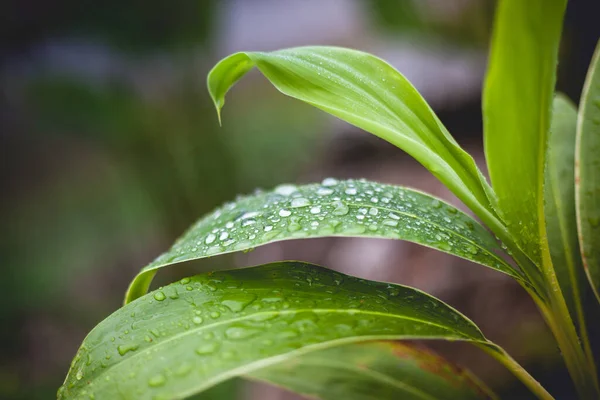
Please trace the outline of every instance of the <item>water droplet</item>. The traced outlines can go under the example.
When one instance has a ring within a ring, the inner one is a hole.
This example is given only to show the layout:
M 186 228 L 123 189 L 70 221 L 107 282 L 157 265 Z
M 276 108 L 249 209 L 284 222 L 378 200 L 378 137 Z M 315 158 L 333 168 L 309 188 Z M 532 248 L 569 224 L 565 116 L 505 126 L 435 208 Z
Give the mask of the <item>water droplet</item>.
M 229 236 L 229 234 L 225 231 L 221 233 L 219 237 L 219 240 L 222 241 L 226 240 Z
M 155 300 L 160 301 L 162 301 L 166 299 L 166 298 L 165 294 L 161 291 L 156 291 L 153 296 Z
M 317 190 L 317 194 L 323 196 L 331 195 L 333 192 L 333 190 L 328 188 L 322 187 Z
M 292 222 L 288 226 L 288 231 L 290 232 L 294 232 L 298 231 L 302 228 L 300 224 Z
M 331 214 L 338 216 L 342 216 L 348 214 L 349 210 L 349 208 L 346 204 L 341 201 L 337 201 L 333 203 L 334 209 Z
M 174 371 L 175 375 L 180 376 L 184 376 L 188 374 L 193 368 L 192 364 L 188 362 L 184 362 Z
M 310 209 L 310 213 L 315 214 L 319 214 L 321 212 L 321 208 L 319 206 L 315 206 Z
M 257 298 L 254 294 L 246 293 L 242 293 L 238 294 L 225 295 L 221 303 L 233 312 L 241 312 L 250 304 Z
M 267 232 L 271 231 L 273 228 L 274 227 L 269 225 L 264 227 L 264 231 Z
M 360 225 L 351 225 L 353 226 L 348 226 L 343 228 L 343 232 L 346 234 L 350 235 L 355 234 L 359 234 L 364 233 L 366 229 L 364 226 Z
M 283 209 L 281 210 L 280 210 L 278 214 L 279 214 L 279 216 L 283 217 L 287 217 L 291 215 L 291 211 Z
M 377 215 L 379 211 L 378 210 L 377 208 L 371 207 L 368 212 L 370 215 L 375 216 Z
M 209 315 L 212 319 L 216 319 L 220 317 L 220 312 L 216 311 L 214 311 L 209 314 Z
M 274 191 L 278 194 L 284 196 L 288 196 L 296 192 L 298 188 L 294 185 L 287 184 L 283 184 L 276 187 Z
M 299 198 L 294 198 L 291 202 L 290 206 L 293 208 L 299 208 L 308 206 L 311 204 L 309 200 L 305 198 L 301 197 L 297 197 Z
M 389 226 L 392 227 L 396 227 L 398 224 L 398 222 L 394 220 L 388 219 L 387 219 L 383 221 L 383 225 Z
M 184 285 L 189 283 L 191 279 L 188 277 L 182 279 L 181 278 L 180 283 Z
M 467 247 L 467 251 L 472 254 L 475 255 L 478 253 L 478 249 L 474 246 L 472 245 L 468 245 Z
M 262 213 L 258 212 L 247 212 L 241 216 L 241 219 L 244 220 L 256 217 L 260 215 Z
M 388 216 L 388 217 L 392 219 L 399 220 L 400 218 L 399 216 L 393 213 L 389 213 Z
M 328 177 L 330 178 L 326 178 L 322 181 L 322 185 L 325 186 L 335 186 L 338 182 L 338 180 L 334 178 Z
M 215 235 L 211 233 L 206 237 L 205 242 L 206 244 L 210 244 L 214 242 L 216 239 L 216 235 Z
M 138 349 L 140 345 L 136 344 L 124 344 L 126 345 L 121 345 L 117 347 L 118 353 L 122 356 L 131 351 L 134 351 Z
M 196 316 L 195 315 L 192 320 L 194 324 L 198 324 L 196 325 L 202 324 L 203 320 L 202 317 Z
M 151 387 L 158 387 L 162 386 L 166 384 L 166 380 L 165 376 L 161 374 L 158 374 L 149 379 L 148 384 Z
M 226 226 L 226 228 L 230 229 L 234 227 L 234 223 L 230 221 L 228 222 L 227 222 L 225 226 Z
M 250 329 L 245 327 L 237 326 L 228 328 L 225 332 L 225 335 L 228 339 L 233 340 L 240 340 L 256 336 L 261 332 L 256 329 Z
M 436 208 L 440 208 L 442 205 L 442 203 L 437 199 L 433 199 L 431 203 L 432 207 Z
M 213 354 L 219 347 L 219 343 L 217 342 L 208 342 L 200 345 L 195 349 L 195 352 L 199 355 L 206 355 Z
M 83 378 L 83 374 L 82 370 L 78 370 L 76 374 L 76 378 L 78 381 L 82 379 Z
M 243 222 L 241 226 L 244 227 L 245 227 L 256 224 L 256 220 L 252 219 L 248 219 Z

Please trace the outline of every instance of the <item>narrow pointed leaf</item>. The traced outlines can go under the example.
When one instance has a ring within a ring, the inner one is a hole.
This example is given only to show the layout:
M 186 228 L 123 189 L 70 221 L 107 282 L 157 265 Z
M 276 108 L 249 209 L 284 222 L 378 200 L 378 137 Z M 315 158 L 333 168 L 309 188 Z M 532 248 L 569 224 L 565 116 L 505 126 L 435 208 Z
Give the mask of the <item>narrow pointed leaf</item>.
M 243 52 L 234 54 L 220 61 L 208 74 L 208 89 L 220 116 L 227 91 L 254 66 L 282 93 L 310 104 L 383 139 L 404 150 L 427 168 L 448 187 L 487 224 L 494 227 L 498 222 L 490 202 L 495 196 L 470 155 L 463 150 L 451 136 L 425 101 L 405 77 L 384 61 L 372 55 L 358 51 L 334 47 L 300 47 L 271 52 Z
M 580 245 L 585 270 L 598 300 L 600 301 L 600 60 L 600 45 L 598 45 L 590 67 L 582 95 L 579 112 L 577 132 L 576 169 L 576 184 L 577 214 Z
M 444 359 L 422 347 L 396 342 L 366 342 L 333 347 L 322 351 L 310 353 L 257 371 L 250 374 L 251 378 L 265 381 L 312 398 L 327 400 L 349 399 L 358 400 L 386 399 L 423 400 L 488 399 L 496 397 L 491 391 L 469 373 L 451 364 Z
M 575 212 L 575 177 L 574 166 L 577 114 L 577 110 L 571 101 L 562 95 L 558 95 L 554 100 L 551 127 L 549 136 L 545 175 L 545 215 L 548 243 L 553 265 L 562 291 L 573 319 L 578 321 L 578 325 L 584 329 L 582 302 L 581 292 L 587 285 L 581 261 L 577 236 L 577 224 Z
M 58 398 L 69 399 L 91 396 L 100 399 L 127 398 L 157 398 L 180 399 L 202 391 L 222 381 L 313 351 L 341 344 L 370 340 L 425 339 L 443 339 L 467 341 L 486 346 L 488 342 L 478 328 L 464 316 L 444 303 L 418 290 L 400 285 L 373 282 L 355 278 L 313 265 L 297 262 L 282 262 L 257 267 L 202 274 L 182 280 L 150 293 L 121 308 L 95 327 L 85 339 L 74 359 Z
M 519 273 L 504 261 L 497 253 L 501 251 L 492 235 L 471 217 L 442 201 L 421 192 L 401 187 L 357 180 L 339 181 L 327 179 L 320 185 L 316 184 L 303 186 L 282 185 L 270 192 L 242 198 L 219 209 L 196 223 L 177 241 L 171 249 L 142 270 L 129 287 L 126 302 L 145 294 L 157 269 L 174 263 L 248 249 L 280 240 L 334 236 L 384 238 L 407 240 L 437 249 L 495 269 L 521 280 Z
M 566 0 L 502 0 L 498 4 L 487 77 L 485 82 L 483 103 L 485 152 L 492 184 L 498 198 L 498 205 L 509 230 L 516 239 L 519 246 L 537 265 L 541 267 L 541 249 L 545 237 L 543 199 L 544 168 L 547 134 L 550 122 L 550 114 L 555 82 L 558 49 Z

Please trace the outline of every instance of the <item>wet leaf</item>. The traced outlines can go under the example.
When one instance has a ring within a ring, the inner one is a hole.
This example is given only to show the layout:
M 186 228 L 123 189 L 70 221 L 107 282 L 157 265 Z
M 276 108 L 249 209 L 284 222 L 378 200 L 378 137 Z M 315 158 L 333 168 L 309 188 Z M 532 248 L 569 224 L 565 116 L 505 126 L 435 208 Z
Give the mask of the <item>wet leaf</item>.
M 248 373 L 307 353 L 341 344 L 370 340 L 423 339 L 440 339 L 469 341 L 484 347 L 491 345 L 476 326 L 464 316 L 444 303 L 418 290 L 400 285 L 368 281 L 352 277 L 310 264 L 295 262 L 281 262 L 258 267 L 203 274 L 181 280 L 144 296 L 118 310 L 95 327 L 85 339 L 74 359 L 58 398 L 69 399 L 93 396 L 98 399 L 131 398 L 178 399 L 200 392 L 232 377 Z
M 251 378 L 265 381 L 312 398 L 327 400 L 349 399 L 358 400 L 387 399 L 422 400 L 488 399 L 496 397 L 491 391 L 469 373 L 451 364 L 444 359 L 422 347 L 398 342 L 365 342 L 338 346 L 304 355 L 249 374 Z
M 492 184 L 498 198 L 498 206 L 505 222 L 520 247 L 538 266 L 542 265 L 541 247 L 545 238 L 543 200 L 544 167 L 551 108 L 555 82 L 558 49 L 566 0 L 503 0 L 498 3 L 488 71 L 485 82 L 483 103 L 485 152 Z
M 600 302 L 600 60 L 600 45 L 598 45 L 587 76 L 580 103 L 577 132 L 576 167 L 576 192 L 578 227 L 581 252 L 586 273 L 597 297 Z
M 281 185 L 273 191 L 242 198 L 219 209 L 196 223 L 166 252 L 141 271 L 131 284 L 125 301 L 130 301 L 146 293 L 153 277 L 157 270 L 170 264 L 253 248 L 265 244 L 283 240 L 332 236 L 386 238 L 407 240 L 437 249 L 495 269 L 521 280 L 519 273 L 497 255 L 500 250 L 493 236 L 472 218 L 441 200 L 417 191 L 400 187 L 356 180 L 340 181 L 329 178 L 318 184 L 301 186 Z
M 344 48 L 316 46 L 293 48 L 272 52 L 240 52 L 221 60 L 208 74 L 208 88 L 219 114 L 225 102 L 225 95 L 233 85 L 255 66 L 282 93 L 310 104 L 383 139 L 404 150 L 428 169 L 487 224 L 493 228 L 500 225 L 490 201 L 495 195 L 470 156 L 455 141 L 425 101 L 408 80 L 386 62 L 370 54 Z

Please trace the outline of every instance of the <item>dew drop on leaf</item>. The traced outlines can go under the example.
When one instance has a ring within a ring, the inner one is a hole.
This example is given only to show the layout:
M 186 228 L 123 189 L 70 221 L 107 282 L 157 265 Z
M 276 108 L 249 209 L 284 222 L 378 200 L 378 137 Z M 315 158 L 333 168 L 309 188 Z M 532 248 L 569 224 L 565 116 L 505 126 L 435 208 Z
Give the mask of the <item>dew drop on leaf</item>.
M 158 387 L 162 386 L 166 384 L 166 380 L 165 376 L 161 374 L 157 374 L 148 380 L 148 385 L 151 387 Z
M 293 208 L 297 208 L 306 207 L 310 205 L 311 203 L 308 199 L 301 197 L 296 198 L 292 199 L 290 206 Z

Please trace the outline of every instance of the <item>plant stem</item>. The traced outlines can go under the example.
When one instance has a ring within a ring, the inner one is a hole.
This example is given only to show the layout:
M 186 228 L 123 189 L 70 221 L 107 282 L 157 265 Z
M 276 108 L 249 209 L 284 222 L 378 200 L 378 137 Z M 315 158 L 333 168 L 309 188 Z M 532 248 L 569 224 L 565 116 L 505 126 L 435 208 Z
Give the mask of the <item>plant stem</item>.
M 592 368 L 588 359 L 580 344 L 577 334 L 563 299 L 557 295 L 551 296 L 550 305 L 542 303 L 535 299 L 538 306 L 555 337 L 562 354 L 563 358 L 580 397 L 584 399 L 600 398 L 600 390 L 594 368 Z
M 499 346 L 491 342 L 478 344 L 477 345 L 501 363 L 508 369 L 541 400 L 554 400 L 553 396 L 514 359 L 503 349 Z

